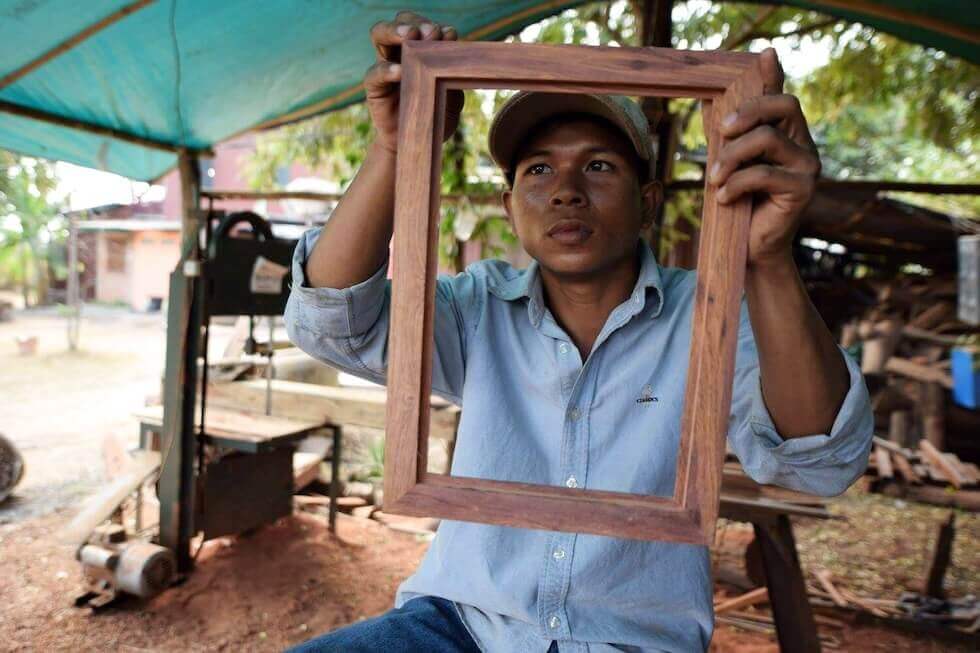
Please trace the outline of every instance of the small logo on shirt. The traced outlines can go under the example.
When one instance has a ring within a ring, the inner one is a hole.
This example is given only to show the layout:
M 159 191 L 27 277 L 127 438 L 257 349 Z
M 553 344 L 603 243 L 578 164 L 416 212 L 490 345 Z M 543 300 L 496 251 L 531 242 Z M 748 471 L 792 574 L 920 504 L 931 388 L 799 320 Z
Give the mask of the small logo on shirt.
M 636 403 L 640 404 L 649 403 L 654 403 L 660 401 L 657 397 L 653 395 L 653 389 L 651 385 L 645 385 L 642 390 L 641 396 L 637 399 L 636 398 Z

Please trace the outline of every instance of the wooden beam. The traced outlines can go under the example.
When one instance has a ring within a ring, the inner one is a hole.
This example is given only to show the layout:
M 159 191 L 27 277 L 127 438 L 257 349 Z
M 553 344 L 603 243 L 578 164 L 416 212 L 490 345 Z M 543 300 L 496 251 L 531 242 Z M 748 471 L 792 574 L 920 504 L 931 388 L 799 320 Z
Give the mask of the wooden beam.
M 724 601 L 715 605 L 714 610 L 716 615 L 754 605 L 764 602 L 769 602 L 768 589 L 765 587 L 759 587 L 739 596 Z
M 4 100 L 0 100 L 0 113 L 5 113 L 81 131 L 125 142 L 139 146 L 175 154 L 184 149 L 202 156 L 213 156 L 213 152 L 209 147 L 196 150 L 171 143 L 137 135 L 117 129 L 62 116 L 9 102 Z
M 139 0 L 117 10 L 62 42 L 28 63 L 0 78 L 0 89 L 9 86 L 29 73 L 74 47 L 100 31 L 155 2 L 155 0 Z
M 927 383 L 933 383 L 949 389 L 953 387 L 952 376 L 943 370 L 932 365 L 922 364 L 908 359 L 892 356 L 886 360 L 884 367 L 885 371 Z
M 822 178 L 817 181 L 817 188 L 828 190 L 856 191 L 903 192 L 945 195 L 980 195 L 980 184 L 970 183 L 965 184 L 947 183 L 909 182 L 890 180 L 838 180 Z M 697 190 L 703 190 L 705 183 L 703 179 L 685 179 L 671 181 L 665 190 L 669 193 Z
M 923 439 L 918 443 L 923 457 L 942 472 L 953 486 L 959 489 L 968 482 L 966 480 L 957 465 L 951 461 L 928 440 Z
M 945 599 L 945 592 L 943 586 L 945 574 L 951 561 L 952 547 L 955 534 L 955 522 L 956 512 L 951 510 L 946 520 L 939 525 L 935 544 L 926 569 L 923 585 L 923 595 L 939 599 Z
M 769 597 L 781 651 L 792 651 L 800 653 L 820 653 L 821 647 L 813 612 L 808 599 L 805 581 L 799 559 L 790 520 L 783 514 L 770 524 L 753 523 L 756 538 L 759 542 L 764 566 Z
M 343 197 L 343 193 L 326 193 L 307 191 L 257 191 L 235 190 L 201 190 L 201 198 L 219 201 L 224 200 L 286 200 L 290 199 L 320 201 L 338 201 Z M 501 201 L 499 194 L 470 195 L 456 194 L 445 194 L 441 198 L 442 202 L 455 203 L 468 202 L 472 204 L 487 204 L 500 205 Z

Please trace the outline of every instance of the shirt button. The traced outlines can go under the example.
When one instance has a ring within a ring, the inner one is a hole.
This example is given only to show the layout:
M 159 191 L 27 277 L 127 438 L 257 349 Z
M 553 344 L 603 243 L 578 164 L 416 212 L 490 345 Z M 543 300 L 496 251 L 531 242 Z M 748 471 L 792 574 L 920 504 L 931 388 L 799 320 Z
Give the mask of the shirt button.
M 561 560 L 565 558 L 565 553 L 564 548 L 558 547 L 553 550 L 553 558 L 557 560 Z
M 578 484 L 576 479 L 573 475 L 568 477 L 566 481 L 566 486 L 570 488 L 574 488 L 578 487 Z
M 561 343 L 559 346 L 559 352 L 562 354 L 567 354 L 569 350 L 569 347 L 567 343 Z
M 548 624 L 551 629 L 556 629 L 560 627 L 561 623 L 560 619 L 554 615 L 549 618 Z
M 574 420 L 578 420 L 581 415 L 580 410 L 576 408 L 572 408 L 569 414 L 570 419 L 574 421 Z

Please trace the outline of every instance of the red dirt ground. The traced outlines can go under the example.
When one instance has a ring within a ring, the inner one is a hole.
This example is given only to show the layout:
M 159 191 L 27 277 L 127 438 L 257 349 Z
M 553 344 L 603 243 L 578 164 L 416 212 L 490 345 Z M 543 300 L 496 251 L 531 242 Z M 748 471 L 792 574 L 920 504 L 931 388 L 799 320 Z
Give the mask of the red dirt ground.
M 415 568 L 428 544 L 412 535 L 392 531 L 374 522 L 340 515 L 337 538 L 330 535 L 320 517 L 297 513 L 247 537 L 223 538 L 206 543 L 198 559 L 197 568 L 185 583 L 144 604 L 133 601 L 96 615 L 70 605 L 81 586 L 79 567 L 68 553 L 50 542 L 50 532 L 66 518 L 63 510 L 38 519 L 0 526 L 0 548 L 3 552 L 3 572 L 0 576 L 0 649 L 15 651 L 278 651 L 323 632 L 384 612 L 391 606 L 397 586 Z M 841 643 L 839 650 L 861 652 L 937 652 L 957 649 L 876 628 L 847 626 L 846 630 L 824 629 Z M 772 636 L 745 632 L 720 624 L 710 650 L 714 653 L 778 652 Z

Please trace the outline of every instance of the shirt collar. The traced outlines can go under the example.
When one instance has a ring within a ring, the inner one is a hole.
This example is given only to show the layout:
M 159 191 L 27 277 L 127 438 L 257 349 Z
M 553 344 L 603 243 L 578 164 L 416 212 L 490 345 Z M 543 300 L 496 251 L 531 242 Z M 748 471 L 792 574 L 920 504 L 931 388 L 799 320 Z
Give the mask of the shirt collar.
M 512 278 L 497 281 L 487 288 L 496 296 L 506 301 L 514 301 L 524 298 L 529 299 L 528 310 L 531 321 L 536 327 L 540 322 L 545 310 L 539 265 L 536 260 L 532 260 L 528 267 Z M 631 314 L 639 313 L 644 307 L 648 288 L 652 288 L 656 292 L 652 301 L 656 302 L 651 313 L 651 319 L 659 316 L 663 308 L 664 298 L 660 266 L 646 241 L 640 240 L 638 246 L 641 258 L 641 265 L 638 278 L 630 297 L 631 306 L 635 306 Z

